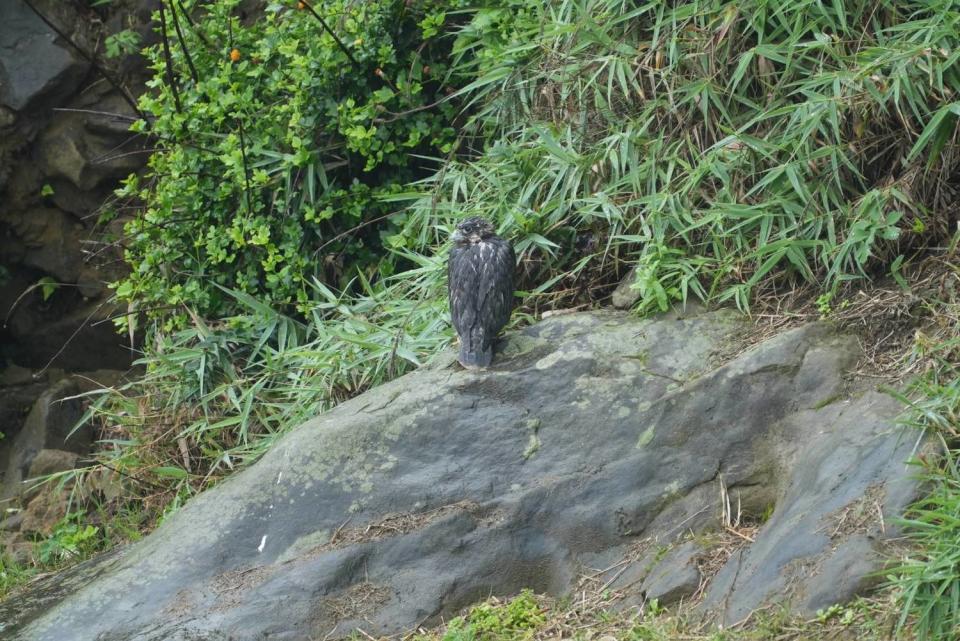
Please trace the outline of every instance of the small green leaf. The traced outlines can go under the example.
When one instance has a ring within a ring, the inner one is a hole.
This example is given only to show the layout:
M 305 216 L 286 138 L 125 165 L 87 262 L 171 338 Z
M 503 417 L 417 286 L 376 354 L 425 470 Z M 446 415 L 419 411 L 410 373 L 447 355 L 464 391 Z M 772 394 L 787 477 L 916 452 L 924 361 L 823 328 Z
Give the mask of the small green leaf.
M 43 301 L 46 302 L 59 287 L 59 283 L 49 276 L 47 276 L 40 279 L 37 284 L 41 287 L 41 296 Z

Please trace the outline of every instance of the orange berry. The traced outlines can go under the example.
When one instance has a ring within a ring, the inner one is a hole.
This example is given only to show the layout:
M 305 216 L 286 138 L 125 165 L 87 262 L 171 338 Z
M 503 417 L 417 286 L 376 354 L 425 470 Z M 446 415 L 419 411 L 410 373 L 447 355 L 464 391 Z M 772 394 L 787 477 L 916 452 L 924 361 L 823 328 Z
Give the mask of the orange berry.
M 298 10 L 302 10 L 306 7 L 305 3 L 301 1 L 297 3 L 297 8 Z
M 231 50 L 230 55 L 230 60 L 233 62 L 238 62 L 240 59 L 241 55 L 239 49 L 235 48 Z

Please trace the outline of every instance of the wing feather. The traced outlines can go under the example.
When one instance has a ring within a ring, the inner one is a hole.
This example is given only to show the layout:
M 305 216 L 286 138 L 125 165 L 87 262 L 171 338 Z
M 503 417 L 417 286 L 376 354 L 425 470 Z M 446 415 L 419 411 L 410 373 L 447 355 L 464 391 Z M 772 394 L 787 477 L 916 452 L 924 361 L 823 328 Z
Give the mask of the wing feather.
M 467 335 L 472 327 L 477 323 L 478 283 L 478 276 L 475 252 L 471 246 L 465 247 L 455 247 L 451 250 L 448 265 L 448 292 L 450 303 L 451 319 L 455 329 L 460 336 Z
M 482 271 L 479 284 L 480 296 L 478 307 L 481 323 L 485 329 L 485 333 L 491 341 L 508 322 L 513 309 L 514 289 L 515 254 L 509 243 L 499 238 L 495 238 L 483 244 L 486 254 L 481 264 Z

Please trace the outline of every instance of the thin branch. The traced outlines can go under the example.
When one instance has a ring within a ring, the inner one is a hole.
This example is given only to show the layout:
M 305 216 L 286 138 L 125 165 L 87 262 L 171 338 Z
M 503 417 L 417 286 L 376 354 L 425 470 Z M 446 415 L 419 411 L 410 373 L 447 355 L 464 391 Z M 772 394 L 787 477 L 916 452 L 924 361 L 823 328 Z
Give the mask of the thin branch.
M 316 249 L 313 254 L 315 256 L 326 247 L 340 239 L 353 233 L 362 228 L 383 220 L 397 214 L 399 212 L 392 212 L 361 223 L 331 238 Z
M 164 56 L 166 74 L 174 99 L 176 111 L 178 114 L 182 113 L 182 105 L 180 100 L 179 91 L 173 66 L 171 52 L 167 32 L 167 28 L 165 8 L 165 4 L 162 0 L 159 6 L 159 10 L 161 21 L 161 39 Z
M 87 114 L 98 115 L 131 122 L 137 122 L 140 118 L 129 116 L 125 114 L 94 110 L 56 107 L 51 110 L 57 112 L 83 113 Z
M 337 45 L 350 61 L 357 68 L 358 72 L 363 72 L 363 67 L 353 56 L 337 35 L 335 34 L 326 22 L 313 7 L 308 0 L 299 0 L 320 23 L 322 27 L 334 40 Z
M 101 324 L 111 322 L 117 319 L 126 317 L 130 315 L 129 310 L 110 316 L 91 323 L 90 327 L 95 327 Z M 163 305 L 161 306 L 143 308 L 139 308 L 135 310 L 137 313 L 141 313 L 164 310 L 179 308 L 179 305 Z
M 244 173 L 245 185 L 247 200 L 248 213 L 253 214 L 252 201 L 252 191 L 250 185 L 249 169 L 247 160 L 245 136 L 244 128 L 242 119 L 237 115 L 237 121 L 239 126 L 240 146 Z
M 199 76 L 193 62 L 183 34 L 177 14 L 176 7 L 171 0 L 170 10 L 174 26 L 181 48 L 183 52 L 194 83 L 199 83 Z M 164 0 L 160 0 L 162 5 Z

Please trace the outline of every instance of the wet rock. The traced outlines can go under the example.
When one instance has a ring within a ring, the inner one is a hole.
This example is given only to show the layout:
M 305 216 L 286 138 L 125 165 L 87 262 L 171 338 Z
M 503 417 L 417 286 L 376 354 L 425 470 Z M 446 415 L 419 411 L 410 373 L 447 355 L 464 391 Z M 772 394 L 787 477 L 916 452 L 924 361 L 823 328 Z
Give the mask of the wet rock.
M 701 582 L 701 575 L 694 562 L 696 557 L 702 551 L 693 541 L 687 541 L 668 552 L 664 557 L 649 573 L 642 584 L 641 589 L 647 600 L 657 599 L 661 605 L 669 605 L 681 600 L 687 599 L 695 594 Z
M 11 365 L 0 371 L 0 387 L 7 387 L 29 385 L 37 382 L 31 370 L 27 368 L 15 365 Z
M 0 531 L 15 532 L 19 531 L 24 517 L 22 511 L 16 511 L 0 521 Z
M 14 226 L 26 248 L 21 261 L 25 265 L 51 275 L 60 283 L 77 283 L 83 261 L 82 242 L 87 235 L 82 225 L 72 217 L 58 210 L 49 208 L 38 208 L 23 212 L 15 219 Z
M 21 0 L 4 0 L 0 5 L 0 104 L 14 111 L 22 110 L 38 101 L 67 96 L 81 83 L 90 65 L 65 43 L 61 42 L 56 33 Z M 69 10 L 67 6 L 60 9 L 59 13 Z
M 70 570 L 0 604 L 8 638 L 17 641 L 109 639 L 147 641 L 177 639 L 342 638 L 360 626 L 367 634 L 386 635 L 439 620 L 491 594 L 507 596 L 527 587 L 561 596 L 576 586 L 584 567 L 610 567 L 596 579 L 613 582 L 617 555 L 633 554 L 644 540 L 672 545 L 681 534 L 720 528 L 722 488 L 752 515 L 774 513 L 742 550 L 731 557 L 708 588 L 706 610 L 727 621 L 743 609 L 778 603 L 800 610 L 865 587 L 852 580 L 877 567 L 872 548 L 894 533 L 891 524 L 918 489 L 904 464 L 914 445 L 893 427 L 901 405 L 848 376 L 860 356 L 857 341 L 816 323 L 782 334 L 728 361 L 723 358 L 743 330 L 742 321 L 733 314 L 717 312 L 670 319 L 640 320 L 620 312 L 559 315 L 508 337 L 489 371 L 463 371 L 446 359 L 370 391 L 287 433 L 260 461 L 188 503 L 143 541 Z M 666 600 L 690 593 L 694 574 L 690 547 L 679 546 L 672 561 L 661 561 L 614 588 L 630 599 L 648 591 Z M 802 571 L 834 562 L 844 574 Z
M 0 106 L 0 129 L 6 128 L 15 123 L 16 119 L 16 114 L 11 110 L 7 108 Z
M 5 445 L 9 444 L 18 434 L 29 411 L 47 386 L 45 381 L 5 386 L 0 386 L 0 432 L 4 435 L 0 442 L 0 474 L 6 467 L 6 462 L 4 458 Z
M 118 312 L 118 308 L 96 299 L 84 303 L 78 287 L 58 287 L 48 299 L 44 300 L 39 289 L 35 289 L 20 300 L 5 329 L 10 335 L 10 359 L 19 364 L 39 369 L 52 365 L 69 371 L 78 371 L 101 368 L 122 370 L 128 368 L 132 359 L 132 353 L 124 337 L 117 333 L 109 318 Z M 14 279 L 8 285 L 19 293 L 35 284 L 41 276 L 34 271 L 34 278 Z M 18 297 L 11 294 L 11 302 Z M 7 289 L 0 284 L 0 290 Z
M 38 369 L 50 364 L 71 369 L 130 366 L 130 352 L 122 350 L 110 324 L 93 325 L 111 315 L 105 284 L 116 280 L 125 272 L 118 247 L 111 250 L 96 227 L 97 213 L 122 178 L 142 168 L 149 155 L 142 153 L 144 142 L 126 132 L 133 110 L 119 91 L 92 69 L 78 49 L 93 53 L 112 29 L 132 28 L 155 37 L 149 16 L 157 0 L 118 0 L 93 10 L 88 3 L 56 0 L 32 0 L 36 12 L 22 0 L 4 0 L 0 2 L 0 203 L 0 263 L 5 277 L 0 284 L 0 310 L 12 310 L 8 325 L 0 330 L 0 360 Z M 148 70 L 134 55 L 113 73 L 129 88 L 142 88 Z M 64 284 L 48 299 L 34 286 L 44 278 Z
M 27 476 L 27 478 L 33 479 L 64 471 L 74 469 L 81 456 L 75 452 L 71 452 L 62 450 L 48 449 L 43 449 L 38 452 L 31 462 Z
M 29 542 L 25 540 L 17 533 L 5 533 L 0 530 L 0 549 L 11 559 L 16 563 L 22 565 L 26 565 L 30 563 L 33 549 L 33 545 Z
M 39 139 L 39 151 L 42 171 L 47 176 L 64 178 L 81 191 L 92 191 L 106 180 L 116 181 L 125 177 L 143 165 L 143 156 L 135 153 L 143 144 L 118 147 L 132 136 L 125 130 L 130 121 L 120 121 L 121 127 L 105 127 L 114 120 L 107 118 L 68 113 L 59 115 Z M 123 116 L 131 110 L 125 105 L 112 100 L 109 104 L 97 103 L 98 110 L 120 109 Z

